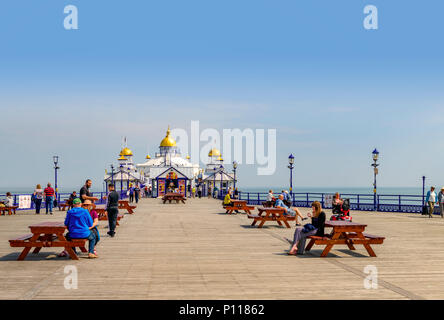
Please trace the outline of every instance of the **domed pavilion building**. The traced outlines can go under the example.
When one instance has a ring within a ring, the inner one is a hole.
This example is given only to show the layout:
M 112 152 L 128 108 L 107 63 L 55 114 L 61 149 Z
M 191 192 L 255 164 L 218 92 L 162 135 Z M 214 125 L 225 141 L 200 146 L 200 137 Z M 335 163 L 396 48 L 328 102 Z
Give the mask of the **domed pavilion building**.
M 133 161 L 133 153 L 127 146 L 123 146 L 119 154 L 118 163 L 117 167 L 113 165 L 113 168 L 111 172 L 106 171 L 104 179 L 106 183 L 114 182 L 117 190 L 126 190 L 132 185 L 143 185 L 145 182 L 145 178 L 142 172 L 137 169 Z
M 218 196 L 221 197 L 226 194 L 230 186 L 233 190 L 235 180 L 233 175 L 227 171 L 223 164 L 223 160 L 221 152 L 217 148 L 212 148 L 208 154 L 209 159 L 205 169 L 199 174 L 198 179 L 202 187 L 203 194 L 206 195 L 211 191 L 212 194 L 214 194 L 214 189 L 218 190 Z
M 188 195 L 189 191 L 194 184 L 196 178 L 199 173 L 199 164 L 193 164 L 189 161 L 190 157 L 183 158 L 178 147 L 177 148 L 176 142 L 171 136 L 171 134 L 169 126 L 166 135 L 159 145 L 159 152 L 155 154 L 154 158 L 148 155 L 146 157 L 146 162 L 136 165 L 137 169 L 143 172 L 144 178 L 147 183 L 152 185 L 153 195 L 155 197 L 163 196 L 169 189 L 173 189 L 186 196 Z

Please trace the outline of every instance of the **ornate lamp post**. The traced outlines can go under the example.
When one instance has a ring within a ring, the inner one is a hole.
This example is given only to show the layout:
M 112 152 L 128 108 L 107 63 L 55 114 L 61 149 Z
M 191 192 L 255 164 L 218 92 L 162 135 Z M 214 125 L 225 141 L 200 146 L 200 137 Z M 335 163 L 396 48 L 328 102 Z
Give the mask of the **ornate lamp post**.
M 223 169 L 224 169 L 223 165 L 220 165 L 220 173 L 221 177 L 220 186 L 220 194 L 219 192 L 221 199 L 223 196 L 223 192 L 222 194 L 223 186 Z
M 292 195 L 292 171 L 294 168 L 294 157 L 291 153 L 290 156 L 288 158 L 289 164 L 288 168 L 290 169 L 290 195 Z
M 121 177 L 120 181 L 121 189 L 121 196 L 122 198 L 123 190 L 123 166 L 121 163 L 119 170 L 120 168 Z
M 234 177 L 234 189 L 236 189 L 236 171 L 238 164 L 236 161 L 233 161 L 233 165 Z
M 59 199 L 57 197 L 58 192 L 57 175 L 57 170 L 61 168 L 59 167 L 58 166 L 59 157 L 57 156 L 53 156 L 54 167 L 55 171 L 55 199 Z
M 112 163 L 111 165 L 111 173 L 112 171 L 111 179 L 113 185 L 114 183 L 114 167 Z
M 425 181 L 426 177 L 424 176 L 422 176 L 422 180 L 423 184 L 422 189 L 422 204 L 424 207 L 425 203 Z
M 130 169 L 128 166 L 127 171 L 127 190 L 129 190 L 129 183 L 130 177 L 129 172 L 130 174 Z
M 373 185 L 374 187 L 373 191 L 374 195 L 374 209 L 376 212 L 377 208 L 377 186 L 376 177 L 378 173 L 378 168 L 376 168 L 380 165 L 377 162 L 379 155 L 379 153 L 376 148 L 375 148 L 372 153 L 372 156 L 374 163 L 370 165 L 374 168 L 374 181 Z
M 215 192 L 216 184 L 215 186 L 216 174 L 217 174 L 216 169 L 214 169 L 213 184 L 213 188 L 212 193 L 213 191 L 213 198 L 215 194 Z

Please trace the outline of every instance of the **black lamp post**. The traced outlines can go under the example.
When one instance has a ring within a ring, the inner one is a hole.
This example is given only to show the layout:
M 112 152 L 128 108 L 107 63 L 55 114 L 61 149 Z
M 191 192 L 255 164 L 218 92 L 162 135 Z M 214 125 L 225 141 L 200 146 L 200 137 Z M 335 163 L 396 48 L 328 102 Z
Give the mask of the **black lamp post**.
M 422 204 L 424 207 L 425 203 L 425 183 L 426 177 L 424 176 L 422 176 L 422 180 L 423 184 L 422 189 Z
M 58 168 L 59 170 L 60 168 L 58 165 L 59 157 L 57 156 L 53 156 L 54 167 L 55 171 L 55 199 L 57 199 L 58 189 L 57 172 Z
M 294 168 L 294 157 L 291 153 L 290 156 L 288 158 L 289 164 L 288 168 L 290 169 L 290 196 L 292 193 L 292 171 Z
M 379 155 L 379 153 L 377 149 L 375 148 L 372 153 L 372 157 L 374 162 L 370 165 L 374 168 L 374 181 L 373 185 L 374 187 L 373 191 L 374 195 L 374 210 L 377 211 L 377 206 L 378 208 L 377 201 L 377 184 L 376 177 L 378 173 L 378 168 L 376 168 L 380 165 L 377 162 Z
M 221 200 L 223 196 L 222 189 L 223 191 L 223 167 L 224 169 L 223 165 L 220 165 L 220 173 L 221 177 L 220 188 L 220 196 Z
M 234 189 L 236 189 L 236 171 L 238 164 L 236 161 L 233 161 L 233 165 L 234 179 Z
M 129 190 L 129 183 L 130 177 L 129 172 L 130 174 L 130 169 L 128 166 L 127 171 L 127 190 Z
M 121 177 L 120 181 L 121 189 L 121 198 L 123 194 L 123 166 L 121 163 L 119 170 L 120 168 Z
M 111 165 L 111 169 L 112 173 L 111 178 L 112 184 L 114 184 L 114 167 L 112 163 Z

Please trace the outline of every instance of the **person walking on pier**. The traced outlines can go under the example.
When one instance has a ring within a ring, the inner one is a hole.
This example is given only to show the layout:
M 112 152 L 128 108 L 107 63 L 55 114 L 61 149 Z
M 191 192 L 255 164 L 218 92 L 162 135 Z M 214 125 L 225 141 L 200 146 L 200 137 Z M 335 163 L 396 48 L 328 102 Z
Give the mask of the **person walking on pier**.
M 443 219 L 444 217 L 444 187 L 442 187 L 438 195 L 438 201 L 440 210 L 440 214 Z
M 48 214 L 48 211 L 52 216 L 53 212 L 53 208 L 54 202 L 53 204 L 55 192 L 53 188 L 51 187 L 51 183 L 48 183 L 47 186 L 48 187 L 44 189 L 45 201 L 46 214 Z
M 432 186 L 430 190 L 430 191 L 427 192 L 426 201 L 429 207 L 429 218 L 433 218 L 432 217 L 434 210 L 435 202 L 436 204 L 438 199 L 437 197 L 434 186 Z
M 114 237 L 115 233 L 116 226 L 118 214 L 118 208 L 119 194 L 115 191 L 115 187 L 114 184 L 109 184 L 108 189 L 109 189 L 109 193 L 107 197 L 106 211 L 107 211 L 109 227 L 109 231 L 106 233 L 112 237 Z
M 134 195 L 136 204 L 138 204 L 139 199 L 140 195 L 140 189 L 138 185 L 136 185 L 134 189 Z
M 36 214 L 40 214 L 40 211 L 43 198 L 43 190 L 40 184 L 37 184 L 33 194 L 34 198 L 34 202 L 35 206 Z
M 129 194 L 129 202 L 132 203 L 134 202 L 134 189 L 130 183 Z

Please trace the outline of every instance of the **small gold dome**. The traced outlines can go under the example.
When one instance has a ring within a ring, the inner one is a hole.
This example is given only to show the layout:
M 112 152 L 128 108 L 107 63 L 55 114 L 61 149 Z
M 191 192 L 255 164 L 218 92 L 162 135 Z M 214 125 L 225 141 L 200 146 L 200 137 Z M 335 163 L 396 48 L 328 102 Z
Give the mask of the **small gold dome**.
M 213 150 L 212 148 L 208 154 L 209 157 L 221 157 L 221 154 L 219 150 L 215 148 L 213 148 Z
M 223 159 L 220 155 L 217 159 L 219 161 L 223 161 Z
M 161 141 L 160 146 L 161 147 L 174 147 L 176 146 L 176 142 L 170 135 L 170 129 L 168 125 L 168 129 L 165 138 Z
M 186 158 L 186 159 L 190 159 L 190 158 L 189 154 Z
M 146 159 L 151 159 L 150 155 L 148 155 L 147 154 Z
M 119 158 L 117 159 L 119 160 L 126 160 L 126 159 L 123 155 Z
M 126 147 L 122 149 L 119 155 L 122 156 L 133 156 L 133 154 L 131 150 L 128 148 Z

